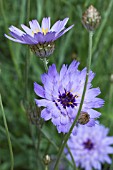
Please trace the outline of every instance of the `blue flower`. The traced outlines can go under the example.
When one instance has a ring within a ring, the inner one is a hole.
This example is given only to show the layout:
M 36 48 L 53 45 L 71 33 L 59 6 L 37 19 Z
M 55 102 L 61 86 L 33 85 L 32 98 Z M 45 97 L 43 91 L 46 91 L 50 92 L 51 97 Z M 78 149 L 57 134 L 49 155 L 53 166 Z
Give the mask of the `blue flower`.
M 90 127 L 79 125 L 77 130 L 77 134 L 76 136 L 72 135 L 71 136 L 67 143 L 69 147 L 75 161 L 77 167 L 80 167 L 84 169 L 85 170 L 90 170 L 94 169 L 96 170 L 100 170 L 102 169 L 101 164 L 105 163 L 105 162 L 109 164 L 111 163 L 111 160 L 108 154 L 113 154 L 113 147 L 109 146 L 112 145 L 113 145 L 113 136 L 111 137 L 107 137 L 109 129 L 104 127 L 103 125 L 95 125 L 95 127 Z M 71 159 L 69 154 L 67 154 L 68 159 Z
M 74 25 L 69 26 L 71 27 L 65 28 L 65 26 L 70 18 L 66 18 L 62 21 L 57 21 L 50 29 L 50 17 L 46 18 L 43 18 L 41 26 L 39 24 L 37 20 L 33 20 L 29 22 L 30 28 L 29 28 L 23 24 L 21 24 L 21 26 L 24 31 L 22 31 L 14 26 L 10 26 L 9 28 L 11 37 L 5 34 L 5 38 L 6 37 L 11 40 L 15 42 L 17 42 L 23 44 L 28 44 L 31 49 L 37 56 L 42 57 L 46 57 L 52 54 L 54 50 L 55 46 L 54 41 L 56 40 L 72 28 Z
M 37 99 L 35 100 L 38 107 L 42 107 L 41 106 L 45 107 L 41 112 L 41 117 L 46 121 L 51 119 L 52 123 L 56 126 L 59 133 L 61 132 L 66 133 L 68 132 L 73 122 L 76 117 L 80 103 L 84 86 L 86 74 L 86 68 L 85 68 L 81 71 L 78 70 L 78 68 L 79 62 L 75 61 L 73 61 L 68 68 L 65 64 L 61 67 L 60 73 L 57 72 L 55 64 L 49 67 L 48 71 L 49 72 L 42 75 L 41 78 L 43 85 L 43 86 L 40 85 L 36 83 L 34 83 L 34 90 L 37 95 L 44 99 Z M 82 111 L 77 123 L 77 125 L 80 124 L 88 126 L 94 126 L 95 124 L 95 118 L 98 118 L 101 114 L 97 111 L 93 109 L 98 108 L 99 108 L 103 106 L 104 102 L 102 99 L 95 97 L 100 94 L 100 89 L 98 88 L 90 88 L 92 87 L 91 82 L 94 77 L 94 72 L 90 71 L 88 83 L 85 97 L 84 102 L 82 107 Z M 76 132 L 76 127 L 72 133 Z

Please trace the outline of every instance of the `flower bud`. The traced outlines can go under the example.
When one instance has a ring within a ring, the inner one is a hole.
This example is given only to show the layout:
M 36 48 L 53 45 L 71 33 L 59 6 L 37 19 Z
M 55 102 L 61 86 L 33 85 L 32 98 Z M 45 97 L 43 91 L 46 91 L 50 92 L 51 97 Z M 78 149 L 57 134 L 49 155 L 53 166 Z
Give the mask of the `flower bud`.
M 81 113 L 78 119 L 78 123 L 84 125 L 88 123 L 90 119 L 90 117 L 88 113 L 86 112 L 81 112 Z
M 101 18 L 101 17 L 99 13 L 96 8 L 95 9 L 92 5 L 83 13 L 82 18 L 82 22 L 85 28 L 89 31 L 94 31 L 98 26 L 100 22 Z
M 46 155 L 44 158 L 44 164 L 47 165 L 49 164 L 51 160 L 49 155 Z

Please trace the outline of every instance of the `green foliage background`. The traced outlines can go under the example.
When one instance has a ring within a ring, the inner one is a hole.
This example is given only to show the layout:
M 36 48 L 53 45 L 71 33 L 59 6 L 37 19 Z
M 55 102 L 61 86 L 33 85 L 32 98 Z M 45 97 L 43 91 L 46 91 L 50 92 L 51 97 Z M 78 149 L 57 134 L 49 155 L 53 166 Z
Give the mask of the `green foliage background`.
M 13 148 L 15 164 L 15 170 L 39 170 L 44 169 L 43 157 L 47 154 L 51 155 L 51 160 L 50 170 L 57 154 L 57 149 L 49 142 L 52 141 L 58 146 L 60 146 L 63 135 L 59 135 L 56 130 L 50 122 L 46 122 L 43 126 L 43 130 L 44 134 L 38 130 L 36 126 L 31 124 L 28 113 L 33 113 L 30 108 L 35 106 L 34 101 L 35 95 L 33 89 L 33 82 L 37 82 L 40 83 L 40 74 L 45 72 L 43 64 L 41 60 L 30 52 L 28 46 L 12 42 L 4 37 L 4 33 L 8 33 L 8 26 L 13 25 L 19 28 L 22 23 L 28 25 L 28 20 L 37 19 L 41 23 L 42 18 L 50 15 L 52 24 L 58 20 L 64 19 L 66 16 L 70 18 L 67 26 L 75 24 L 74 28 L 59 39 L 56 43 L 56 48 L 54 54 L 49 59 L 49 64 L 55 63 L 57 65 L 58 71 L 63 63 L 69 64 L 73 59 L 77 59 L 81 63 L 79 68 L 81 69 L 86 66 L 88 51 L 88 33 L 82 25 L 81 20 L 82 13 L 86 10 L 89 5 L 94 5 L 100 13 L 102 18 L 100 25 L 94 35 L 93 42 L 93 56 L 91 69 L 96 73 L 95 79 L 93 81 L 93 87 L 99 86 L 102 92 L 100 96 L 105 100 L 105 106 L 100 110 L 102 114 L 100 121 L 101 123 L 110 128 L 110 135 L 113 135 L 113 63 L 113 1 L 111 0 L 70 0 L 29 0 L 0 0 L 0 73 L 0 92 L 2 96 L 4 109 L 8 124 Z M 6 135 L 1 112 L 0 109 L 0 170 L 10 170 L 10 157 Z M 67 169 L 72 169 L 64 158 L 62 160 L 62 165 L 64 164 Z M 109 167 L 108 165 L 104 165 L 105 170 L 108 168 L 112 170 L 113 164 Z M 29 70 L 28 82 L 26 82 L 26 71 Z M 28 112 L 27 114 L 24 106 L 27 106 Z M 40 143 L 38 151 L 37 147 L 37 143 Z M 26 84 L 27 83 L 28 87 L 26 92 Z M 25 99 L 27 95 L 28 101 Z M 43 135 L 46 134 L 46 137 Z

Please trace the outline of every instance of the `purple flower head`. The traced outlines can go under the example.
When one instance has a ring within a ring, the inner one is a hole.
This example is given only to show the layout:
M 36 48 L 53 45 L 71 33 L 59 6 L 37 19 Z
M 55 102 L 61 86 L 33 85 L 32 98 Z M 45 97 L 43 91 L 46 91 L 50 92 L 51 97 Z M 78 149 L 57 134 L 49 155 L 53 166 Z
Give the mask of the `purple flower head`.
M 34 83 L 34 89 L 35 93 L 43 99 L 37 99 L 35 100 L 38 107 L 42 107 L 41 106 L 45 107 L 42 111 L 41 113 L 41 117 L 46 121 L 51 119 L 52 123 L 56 126 L 59 133 L 61 132 L 66 133 L 68 132 L 73 122 L 76 117 L 80 103 L 84 86 L 86 74 L 86 68 L 85 68 L 81 71 L 78 70 L 78 68 L 79 62 L 78 62 L 74 60 L 70 65 L 68 68 L 65 64 L 61 67 L 60 73 L 57 72 L 55 64 L 49 67 L 48 71 L 49 72 L 42 75 L 41 78 L 43 85 L 43 86 L 38 85 L 40 84 Z M 81 124 L 84 126 L 94 126 L 95 124 L 95 118 L 98 118 L 101 114 L 97 111 L 93 109 L 98 108 L 99 108 L 103 106 L 104 102 L 102 99 L 95 97 L 100 94 L 100 89 L 98 88 L 90 88 L 92 87 L 91 82 L 94 77 L 94 73 L 90 70 L 89 77 L 89 78 L 86 92 L 81 114 L 76 125 Z M 72 133 L 76 132 L 76 127 Z
M 74 26 L 74 25 L 69 26 L 71 27 L 65 28 L 65 26 L 70 18 L 66 18 L 62 21 L 57 21 L 50 29 L 50 17 L 46 18 L 43 18 L 41 26 L 39 24 L 37 20 L 33 20 L 29 22 L 30 28 L 29 28 L 23 24 L 21 24 L 21 26 L 24 31 L 22 31 L 14 26 L 10 26 L 9 28 L 11 37 L 5 34 L 5 38 L 6 37 L 11 40 L 15 42 L 21 43 L 24 44 L 28 44 L 33 52 L 38 56 L 41 57 L 46 57 L 52 54 L 54 50 L 55 46 L 54 41 L 56 40 L 64 34 Z
M 102 163 L 107 162 L 109 165 L 111 162 L 111 160 L 108 154 L 113 154 L 113 147 L 109 146 L 112 144 L 113 146 L 113 137 L 108 137 L 108 128 L 106 128 L 102 125 L 96 124 L 95 127 L 90 127 L 79 125 L 78 128 L 77 134 L 76 136 L 72 135 L 71 136 L 67 143 L 69 147 L 75 161 L 77 167 L 80 167 L 84 169 L 85 170 L 90 170 L 94 169 L 96 170 L 100 170 L 102 169 L 101 164 L 104 164 Z M 69 154 L 67 154 L 68 159 L 71 159 Z

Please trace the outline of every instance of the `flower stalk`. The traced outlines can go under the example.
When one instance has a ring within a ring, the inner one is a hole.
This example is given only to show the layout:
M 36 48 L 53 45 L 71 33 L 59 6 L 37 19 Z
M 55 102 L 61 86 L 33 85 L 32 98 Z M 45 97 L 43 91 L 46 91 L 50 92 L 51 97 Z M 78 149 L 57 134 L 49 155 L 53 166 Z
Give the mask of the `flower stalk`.
M 14 168 L 14 159 L 13 155 L 12 144 L 10 138 L 8 127 L 5 115 L 2 102 L 1 93 L 0 95 L 0 104 L 3 118 L 4 126 L 5 126 L 6 134 L 8 142 L 10 154 L 11 164 L 11 170 L 15 169 Z
M 90 70 L 91 63 L 92 53 L 92 42 L 93 32 L 91 31 L 89 31 L 89 48 L 88 55 L 87 70 L 86 77 L 83 91 L 81 100 L 77 115 L 69 131 L 66 135 L 62 144 L 59 150 L 59 151 L 56 162 L 54 168 L 54 170 L 57 170 L 58 165 L 61 157 L 62 155 L 62 153 L 70 136 L 75 125 L 76 124 L 81 112 L 82 106 L 84 101 L 86 89 L 87 89 L 88 78 Z
M 45 70 L 47 73 L 48 69 L 48 62 L 46 58 L 44 58 L 43 60 L 42 58 L 44 65 Z

